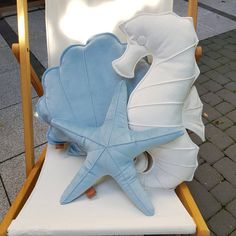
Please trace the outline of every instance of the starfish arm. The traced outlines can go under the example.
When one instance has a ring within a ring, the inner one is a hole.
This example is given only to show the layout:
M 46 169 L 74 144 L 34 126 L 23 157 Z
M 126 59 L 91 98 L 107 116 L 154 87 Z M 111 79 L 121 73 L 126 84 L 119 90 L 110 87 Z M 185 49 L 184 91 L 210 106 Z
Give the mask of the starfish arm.
M 117 86 L 115 90 L 114 95 L 110 104 L 104 123 L 108 122 L 112 120 L 115 124 L 116 126 L 121 127 L 128 127 L 127 110 L 127 87 L 125 81 L 121 81 Z
M 125 170 L 121 171 L 116 175 L 112 176 L 124 191 L 128 196 L 133 203 L 142 211 L 145 215 L 150 216 L 154 215 L 155 211 L 155 210 L 148 196 L 141 185 L 138 179 L 134 165 L 130 164 Z
M 90 128 L 86 127 L 86 129 L 84 128 L 79 127 L 76 123 L 70 121 L 59 119 L 54 119 L 51 121 L 51 125 L 56 128 L 60 130 L 72 140 L 72 141 L 77 143 L 82 146 L 86 146 L 85 143 L 85 141 L 90 141 L 96 143 L 96 141 L 92 139 L 93 134 L 96 132 L 96 128 Z
M 100 179 L 103 175 L 101 168 L 98 172 L 97 169 L 96 162 L 103 153 L 104 150 L 98 150 L 100 151 L 96 151 L 93 153 L 88 154 L 88 156 L 86 160 L 83 164 L 80 169 L 71 182 L 65 190 L 62 195 L 60 201 L 61 204 L 66 204 L 74 200 L 80 196 L 89 188 L 94 185 L 95 182 Z M 95 159 L 93 158 L 96 157 Z
M 164 144 L 174 140 L 179 137 L 183 135 L 185 130 L 184 128 L 179 128 L 161 127 L 157 127 L 159 128 L 154 128 L 143 131 L 131 131 L 131 138 L 135 140 L 136 146 L 135 151 L 137 152 L 136 155 L 153 147 L 156 146 Z

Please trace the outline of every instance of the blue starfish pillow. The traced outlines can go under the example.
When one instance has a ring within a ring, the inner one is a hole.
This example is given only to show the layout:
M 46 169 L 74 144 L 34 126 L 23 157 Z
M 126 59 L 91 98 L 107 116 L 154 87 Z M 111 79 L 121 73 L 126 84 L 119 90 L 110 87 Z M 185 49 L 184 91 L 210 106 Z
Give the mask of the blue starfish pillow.
M 116 73 L 112 67 L 112 61 L 121 56 L 124 52 L 126 48 L 126 44 L 122 44 L 113 34 L 105 33 L 93 37 L 88 41 L 86 45 L 74 45 L 67 48 L 61 56 L 60 66 L 48 69 L 45 73 L 42 81 L 45 95 L 41 97 L 36 107 L 36 111 L 41 119 L 49 124 L 53 118 L 58 118 L 68 120 L 72 122 L 76 122 L 81 126 L 91 126 L 95 127 L 100 126 L 103 122 L 116 85 L 123 78 Z M 147 71 L 150 66 L 143 60 L 137 67 L 135 79 L 127 81 L 129 95 Z M 71 142 L 67 135 L 50 126 L 47 135 L 48 142 L 52 144 L 60 143 Z M 70 150 L 70 154 L 78 154 L 78 146 L 72 143 Z
M 129 129 L 127 114 L 127 89 L 125 81 L 121 81 L 117 86 L 113 97 L 107 112 L 105 120 L 100 127 L 95 127 L 81 126 L 79 122 L 71 122 L 70 120 L 52 119 L 52 126 L 58 129 L 72 140 L 80 145 L 87 153 L 87 158 L 74 178 L 61 197 L 61 203 L 64 204 L 70 202 L 82 194 L 98 180 L 103 176 L 110 175 L 120 186 L 125 192 L 134 204 L 146 215 L 154 215 L 154 208 L 146 193 L 140 183 L 135 168 L 133 159 L 144 151 L 156 146 L 169 142 L 184 134 L 184 128 L 166 128 L 166 127 L 150 129 L 143 131 L 134 131 Z

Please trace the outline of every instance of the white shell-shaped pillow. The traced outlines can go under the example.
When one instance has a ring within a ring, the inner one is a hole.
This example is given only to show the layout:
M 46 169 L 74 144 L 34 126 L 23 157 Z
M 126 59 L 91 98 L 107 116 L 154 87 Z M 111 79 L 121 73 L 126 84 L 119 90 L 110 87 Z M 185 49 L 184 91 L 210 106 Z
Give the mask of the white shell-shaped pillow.
M 198 77 L 200 72 L 195 60 L 195 50 L 198 43 L 198 39 L 193 26 L 192 18 L 186 17 L 181 17 L 171 12 L 163 14 L 152 14 L 148 13 L 139 15 L 122 24 L 121 28 L 127 37 L 128 45 L 124 54 L 119 58 L 113 62 L 113 68 L 121 75 L 131 79 L 134 75 L 134 70 L 138 61 L 145 56 L 151 55 L 153 59 L 150 69 L 131 94 L 128 103 L 128 115 L 130 128 L 136 130 L 147 129 L 151 127 L 176 127 L 183 126 L 195 132 L 204 140 L 204 126 L 201 119 L 202 108 L 202 104 L 193 83 Z M 152 159 L 152 165 L 147 168 L 148 162 L 143 158 L 137 162 L 141 180 L 145 186 L 168 188 L 174 188 L 181 182 L 192 179 L 197 165 L 198 146 L 192 142 L 187 132 L 183 136 L 169 143 L 147 151 Z

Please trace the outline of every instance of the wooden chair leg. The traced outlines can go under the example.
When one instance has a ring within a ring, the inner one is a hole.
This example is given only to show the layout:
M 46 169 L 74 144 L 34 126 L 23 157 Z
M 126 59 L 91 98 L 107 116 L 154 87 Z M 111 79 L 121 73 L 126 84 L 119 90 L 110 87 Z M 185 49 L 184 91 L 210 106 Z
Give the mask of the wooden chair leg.
M 200 46 L 199 45 L 196 49 L 195 53 L 196 61 L 199 61 L 202 55 L 202 47 Z
M 198 208 L 196 203 L 193 198 L 188 187 L 185 183 L 182 183 L 176 188 L 176 192 L 179 198 L 185 207 L 186 209 L 193 218 L 197 227 L 196 230 L 196 236 L 210 236 L 210 232 Z

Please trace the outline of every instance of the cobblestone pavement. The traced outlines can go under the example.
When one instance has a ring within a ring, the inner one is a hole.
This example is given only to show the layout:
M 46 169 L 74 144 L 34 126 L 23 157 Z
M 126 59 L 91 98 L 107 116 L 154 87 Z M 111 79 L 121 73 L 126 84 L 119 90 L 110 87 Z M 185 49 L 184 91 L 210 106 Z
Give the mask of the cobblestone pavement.
M 222 236 L 230 235 L 236 236 L 236 30 L 231 30 L 236 28 L 233 9 L 230 1 L 226 1 L 227 6 L 221 3 L 217 5 L 215 1 L 201 0 L 201 2 L 209 5 L 202 5 L 199 14 L 199 35 L 200 39 L 205 39 L 199 43 L 203 48 L 203 56 L 199 63 L 201 74 L 196 83 L 197 88 L 204 105 L 204 111 L 205 115 L 204 122 L 206 126 L 206 140 L 203 144 L 195 134 L 191 134 L 192 139 L 200 146 L 199 159 L 199 166 L 196 172 L 194 180 L 188 184 L 195 199 L 213 235 Z M 0 152 L 0 221 L 18 192 L 25 177 L 24 170 L 24 157 L 22 127 L 21 102 L 19 87 L 19 68 L 7 44 L 0 35 L 0 133 L 0 143 L 1 147 Z M 47 60 L 44 19 L 44 10 L 29 13 L 30 27 L 31 29 L 30 34 L 31 48 L 34 54 L 45 67 L 47 64 Z M 35 133 L 35 147 L 36 157 L 40 153 L 45 144 L 45 133 L 47 127 L 34 119 Z M 186 12 L 186 2 L 182 0 L 174 0 L 174 11 L 183 16 Z M 6 18 L 9 25 L 16 31 L 16 21 L 15 17 Z M 220 12 L 213 12 L 205 6 L 209 6 L 228 13 L 224 17 L 220 15 Z M 36 94 L 33 90 L 32 99 L 34 105 L 37 101 Z M 222 34 L 218 34 L 229 30 L 231 31 Z M 219 35 L 212 37 L 208 37 L 217 34 Z

